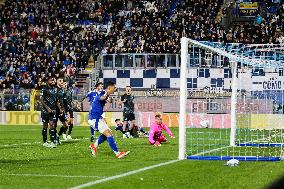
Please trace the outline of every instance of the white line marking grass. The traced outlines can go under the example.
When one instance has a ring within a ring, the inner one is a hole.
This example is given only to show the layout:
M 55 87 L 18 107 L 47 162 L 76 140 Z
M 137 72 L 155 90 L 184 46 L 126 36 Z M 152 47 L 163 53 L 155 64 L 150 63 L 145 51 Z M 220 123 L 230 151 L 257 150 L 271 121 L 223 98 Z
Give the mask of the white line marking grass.
M 32 142 L 30 143 L 22 143 L 8 144 L 0 145 L 0 147 L 6 147 L 21 146 L 25 146 L 37 144 L 42 144 L 42 142 Z M 64 141 L 65 140 L 61 140 L 61 142 L 66 143 L 74 141 L 78 141 L 89 140 L 89 138 L 83 138 L 79 139 L 75 138 L 77 139 L 68 140 Z
M 50 175 L 34 174 L 0 174 L 2 176 L 17 176 L 32 177 L 56 177 L 71 178 L 106 178 L 103 176 L 92 176 L 76 175 Z
M 202 152 L 192 155 L 190 156 L 198 156 L 206 154 L 217 151 L 230 147 L 231 146 L 226 146 L 222 147 L 215 149 L 210 150 Z
M 167 162 L 166 162 L 150 166 L 135 170 L 120 174 L 102 179 L 94 181 L 93 181 L 83 184 L 69 188 L 70 189 L 79 189 L 91 186 L 105 182 L 113 180 L 124 177 L 135 174 L 148 170 L 163 166 L 178 162 L 179 160 L 172 160 Z
M 124 173 L 116 175 L 110 177 L 106 177 L 106 178 L 94 181 L 93 181 L 83 184 L 69 188 L 70 189 L 80 189 L 91 186 L 99 184 L 105 182 L 113 180 L 124 177 L 135 174 L 148 170 L 158 167 L 159 167 L 163 166 L 168 165 L 182 160 L 172 160 L 170 161 L 150 166 L 139 169 Z M 206 151 L 192 155 L 193 156 L 203 155 L 209 153 L 224 149 L 229 147 L 231 146 L 227 146 L 223 147 Z
M 19 146 L 23 146 L 37 144 L 41 144 L 41 142 L 34 142 L 32 143 L 22 143 L 10 144 L 0 145 L 0 147 L 8 147 Z

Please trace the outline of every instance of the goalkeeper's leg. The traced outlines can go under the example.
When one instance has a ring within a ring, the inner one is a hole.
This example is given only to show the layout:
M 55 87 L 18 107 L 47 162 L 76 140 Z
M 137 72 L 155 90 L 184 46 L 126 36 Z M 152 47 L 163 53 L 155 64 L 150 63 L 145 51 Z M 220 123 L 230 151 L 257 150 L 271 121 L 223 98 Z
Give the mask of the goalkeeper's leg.
M 163 142 L 167 142 L 167 138 L 163 135 L 160 135 L 158 139 L 156 140 L 161 143 Z

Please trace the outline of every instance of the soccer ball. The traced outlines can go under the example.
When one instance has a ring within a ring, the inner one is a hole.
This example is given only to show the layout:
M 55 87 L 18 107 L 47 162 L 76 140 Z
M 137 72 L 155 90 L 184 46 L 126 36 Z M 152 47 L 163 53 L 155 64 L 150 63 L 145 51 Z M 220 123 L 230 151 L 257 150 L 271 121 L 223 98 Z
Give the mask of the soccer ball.
M 226 162 L 228 163 L 224 164 L 231 167 L 235 166 L 238 166 L 239 165 L 239 161 L 235 159 L 232 159 Z
M 209 120 L 202 120 L 201 122 L 200 120 L 200 124 L 202 128 L 209 128 L 210 124 Z

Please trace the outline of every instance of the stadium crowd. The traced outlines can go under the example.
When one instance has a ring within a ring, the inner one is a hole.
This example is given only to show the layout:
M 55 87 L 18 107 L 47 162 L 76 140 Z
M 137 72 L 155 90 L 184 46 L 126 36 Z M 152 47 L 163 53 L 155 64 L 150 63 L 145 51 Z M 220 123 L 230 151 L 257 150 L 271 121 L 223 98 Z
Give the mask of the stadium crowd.
M 98 9 L 97 4 L 90 4 L 90 1 L 77 1 L 73 0 L 67 1 L 54 1 L 34 0 L 36 1 L 26 0 L 22 1 L 6 0 L 4 6 L 0 7 L 0 75 L 0 88 L 40 88 L 43 83 L 43 79 L 50 75 L 57 75 L 60 73 L 64 73 L 66 77 L 70 78 L 71 83 L 78 69 L 85 67 L 93 50 L 94 43 L 93 39 L 94 35 L 102 37 L 102 33 L 97 35 L 92 27 L 85 27 L 77 24 L 81 21 L 88 20 L 90 15 L 87 12 L 93 9 Z
M 228 43 L 234 42 L 247 43 L 284 43 L 284 5 L 279 6 L 272 11 L 268 8 L 266 16 L 258 19 L 254 24 L 232 26 L 227 32 L 216 20 L 217 13 L 221 10 L 222 0 L 180 0 L 157 0 L 147 1 L 133 0 L 129 1 L 123 0 L 107 0 L 101 1 L 83 0 L 79 1 L 75 0 L 25 0 L 21 1 L 11 0 L 6 0 L 4 5 L 0 5 L 0 89 L 35 88 L 39 90 L 44 83 L 43 79 L 50 75 L 64 74 L 70 84 L 72 84 L 79 68 L 85 68 L 90 56 L 93 55 L 95 60 L 100 54 L 113 53 L 180 53 L 179 40 L 181 36 L 186 36 L 197 40 L 216 41 Z
M 244 43 L 261 44 L 274 43 L 272 44 L 279 43 L 284 43 L 284 3 L 281 4 L 275 3 L 271 0 L 269 1 L 265 1 L 266 13 L 261 16 L 260 14 L 257 15 L 253 24 L 245 25 L 242 24 L 233 26 L 230 30 L 226 32 L 225 37 L 225 42 L 232 43 Z

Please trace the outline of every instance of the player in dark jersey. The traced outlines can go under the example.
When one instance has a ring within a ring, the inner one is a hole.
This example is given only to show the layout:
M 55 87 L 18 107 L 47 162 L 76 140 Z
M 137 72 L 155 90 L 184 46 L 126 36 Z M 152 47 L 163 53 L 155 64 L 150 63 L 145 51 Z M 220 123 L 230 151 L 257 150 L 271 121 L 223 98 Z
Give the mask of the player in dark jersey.
M 123 111 L 123 133 L 127 135 L 126 132 L 126 128 L 128 124 L 128 122 L 130 122 L 129 127 L 130 135 L 133 136 L 137 136 L 137 132 L 134 131 L 138 131 L 134 129 L 135 125 L 135 121 L 134 106 L 134 97 L 132 94 L 131 87 L 129 86 L 126 87 L 126 92 L 125 94 L 121 96 L 121 100 L 120 104 L 124 104 Z
M 122 137 L 126 138 L 129 137 L 131 138 L 132 136 L 136 138 L 139 137 L 138 132 L 143 133 L 146 137 L 148 134 L 143 128 L 139 128 L 135 125 L 134 100 L 134 96 L 132 95 L 132 91 L 130 86 L 127 86 L 126 88 L 126 92 L 125 94 L 121 96 L 121 99 L 120 104 L 124 104 L 123 111 L 123 121 L 124 119 L 123 126 L 123 130 L 124 136 Z M 130 137 L 129 135 L 127 132 L 126 128 L 129 123 L 129 125 Z
M 43 146 L 45 147 L 56 148 L 56 139 L 55 126 L 56 116 L 57 100 L 58 102 L 57 95 L 57 89 L 55 86 L 55 81 L 53 77 L 49 77 L 46 82 L 47 84 L 46 86 L 42 88 L 41 93 L 41 116 L 43 124 L 42 134 L 43 138 Z M 49 126 L 49 132 L 50 136 L 51 144 L 47 143 L 47 134 L 48 124 Z
M 62 77 L 59 77 L 57 80 L 57 92 L 58 100 L 56 114 L 56 121 L 55 126 L 57 126 L 58 119 L 59 120 L 60 120 L 63 126 L 60 129 L 58 133 L 56 138 L 59 145 L 61 144 L 60 137 L 68 128 L 67 119 L 66 111 L 67 112 L 65 104 L 64 106 L 64 101 L 66 101 L 66 95 L 65 91 L 63 87 L 64 87 L 64 82 Z
M 67 109 L 67 113 L 68 121 L 67 119 L 68 127 L 68 134 L 66 137 L 66 131 L 64 132 L 63 137 L 64 140 L 72 140 L 71 134 L 73 129 L 73 117 L 74 119 L 73 110 L 73 101 L 72 88 L 68 86 L 67 82 L 64 82 L 64 87 L 66 94 L 66 98 L 64 98 L 64 103 L 66 111 Z

